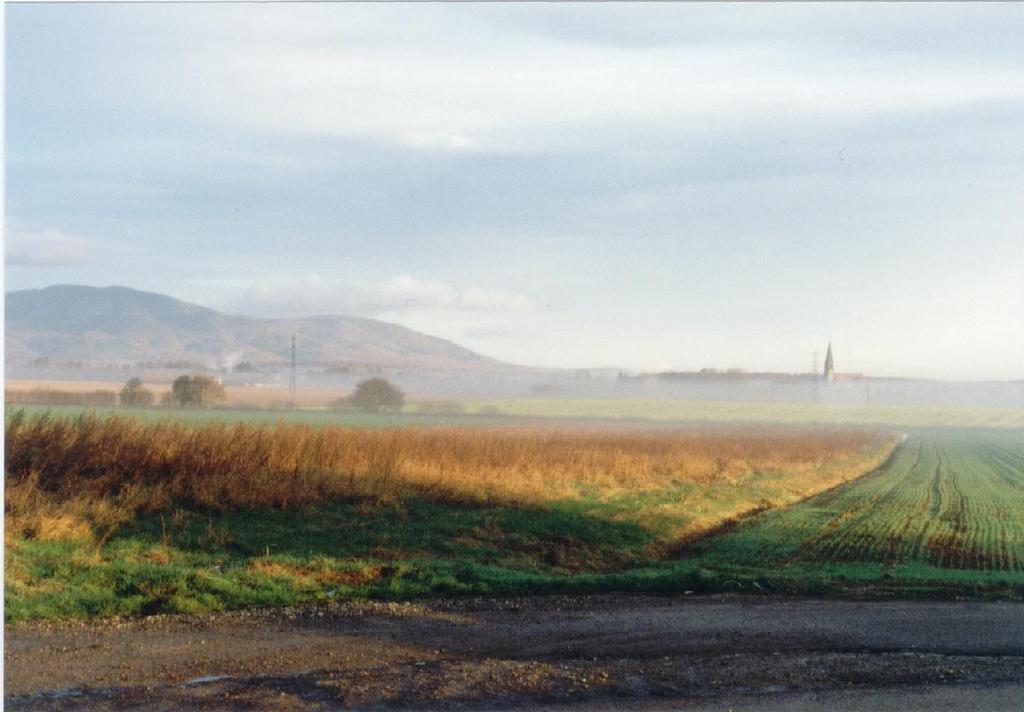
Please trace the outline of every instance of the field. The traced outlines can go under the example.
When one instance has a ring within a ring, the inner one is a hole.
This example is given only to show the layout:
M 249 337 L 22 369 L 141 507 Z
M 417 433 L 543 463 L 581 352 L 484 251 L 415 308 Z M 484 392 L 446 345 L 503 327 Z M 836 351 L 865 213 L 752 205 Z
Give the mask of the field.
M 226 389 L 227 403 L 230 407 L 243 409 L 290 408 L 326 408 L 331 401 L 348 394 L 344 389 L 327 390 L 301 389 L 291 394 L 284 386 L 228 385 Z M 5 383 L 8 404 L 17 401 L 18 404 L 31 403 L 33 394 L 64 393 L 73 396 L 104 391 L 112 393 L 116 397 L 124 385 L 124 381 L 83 380 L 17 379 L 7 379 Z M 147 381 L 145 385 L 155 394 L 157 403 L 161 396 L 170 393 L 172 383 L 168 380 L 155 382 Z
M 744 402 L 591 398 L 520 398 L 477 400 L 446 400 L 410 398 L 401 411 L 377 414 L 332 410 L 328 404 L 349 392 L 342 390 L 301 390 L 290 394 L 279 388 L 228 385 L 224 406 L 212 409 L 154 409 L 136 412 L 137 417 L 181 419 L 190 422 L 213 420 L 260 422 L 285 422 L 372 427 L 449 424 L 455 426 L 491 425 L 521 420 L 614 421 L 620 426 L 627 421 L 652 427 L 668 427 L 698 423 L 821 425 L 906 428 L 1024 428 L 1024 408 L 928 405 L 835 405 L 824 403 Z M 7 380 L 7 403 L 31 410 L 53 409 L 57 412 L 74 414 L 91 407 L 102 413 L 122 412 L 117 406 L 104 406 L 97 397 L 101 394 L 114 399 L 124 383 L 91 381 Z M 169 384 L 149 384 L 158 397 L 169 390 Z M 75 399 L 92 398 L 92 403 L 74 406 Z
M 371 413 L 356 411 L 331 411 L 320 409 L 193 408 L 155 408 L 127 410 L 119 407 L 87 407 L 70 405 L 62 406 L 20 404 L 6 407 L 7 415 L 20 411 L 33 414 L 42 413 L 71 417 L 92 413 L 104 416 L 113 415 L 128 415 L 138 420 L 179 422 L 187 424 L 218 423 L 243 423 L 272 425 L 280 423 L 316 426 L 334 426 L 358 428 L 432 427 L 449 425 L 455 427 L 508 424 L 533 419 L 494 415 L 459 415 L 421 414 L 414 412 L 385 412 Z
M 324 424 L 207 421 L 7 412 L 6 607 L 8 621 L 166 611 L 196 611 L 347 598 L 629 590 L 659 592 L 744 590 L 825 593 L 869 588 L 907 595 L 975 595 L 1020 598 L 1024 592 L 1024 441 L 1020 431 L 935 429 L 912 432 L 896 450 L 899 434 L 857 429 L 725 425 L 653 430 L 528 424 L 478 427 L 346 428 Z
M 1024 581 L 1024 436 L 1021 432 L 967 431 L 947 433 L 927 432 L 912 435 L 885 468 L 845 487 L 825 492 L 799 504 L 751 518 L 737 530 L 708 540 L 692 551 L 709 567 L 726 568 L 749 577 L 771 571 L 771 577 L 806 581 L 842 577 L 852 582 L 896 581 L 925 586 L 941 582 L 1003 585 L 1020 589 Z
M 561 418 L 612 419 L 638 419 L 652 421 L 739 423 L 820 424 L 909 428 L 932 427 L 955 428 L 1024 428 L 1024 409 L 958 406 L 916 405 L 838 405 L 803 403 L 739 402 L 664 400 L 560 399 L 509 399 L 464 402 L 465 412 L 474 413 L 485 407 L 510 416 Z
M 7 613 L 10 619 L 228 607 L 289 602 L 326 596 L 411 595 L 573 584 L 575 574 L 611 574 L 657 563 L 681 542 L 754 510 L 784 505 L 859 476 L 886 459 L 896 440 L 885 433 L 730 427 L 651 432 L 565 429 L 548 427 L 359 429 L 288 424 L 200 424 L 91 415 L 62 417 L 14 412 L 6 422 Z
M 275 423 L 282 422 L 318 425 L 332 424 L 351 427 L 458 426 L 498 425 L 528 421 L 563 421 L 583 424 L 610 421 L 620 428 L 630 425 L 651 428 L 670 428 L 696 424 L 765 424 L 883 428 L 986 428 L 1011 430 L 1024 428 L 1024 410 L 955 406 L 835 406 L 823 404 L 610 400 L 542 400 L 513 399 L 494 401 L 456 401 L 453 406 L 461 413 L 449 414 L 438 412 L 430 401 L 408 403 L 400 412 L 364 413 L 353 411 L 333 411 L 322 408 L 270 408 L 230 407 L 207 409 L 153 409 L 133 411 L 135 418 L 170 419 L 194 423 L 210 421 Z M 122 408 L 18 404 L 8 408 L 37 412 L 48 411 L 70 415 L 88 412 L 107 414 L 124 413 Z

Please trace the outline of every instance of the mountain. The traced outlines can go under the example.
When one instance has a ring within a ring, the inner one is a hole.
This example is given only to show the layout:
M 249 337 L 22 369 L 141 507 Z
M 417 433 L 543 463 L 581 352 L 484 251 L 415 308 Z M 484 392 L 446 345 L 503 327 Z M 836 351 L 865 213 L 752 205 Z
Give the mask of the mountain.
M 449 370 L 499 370 L 511 367 L 440 338 L 426 335 L 398 325 L 365 318 L 331 315 L 284 319 L 260 319 L 227 314 L 162 295 L 121 287 L 96 287 L 60 285 L 34 290 L 13 291 L 6 295 L 5 353 L 8 365 L 24 364 L 43 356 L 55 361 L 79 361 L 86 364 L 189 361 L 212 364 L 228 361 L 279 362 L 290 359 L 291 337 L 297 335 L 299 362 L 365 364 L 386 367 Z

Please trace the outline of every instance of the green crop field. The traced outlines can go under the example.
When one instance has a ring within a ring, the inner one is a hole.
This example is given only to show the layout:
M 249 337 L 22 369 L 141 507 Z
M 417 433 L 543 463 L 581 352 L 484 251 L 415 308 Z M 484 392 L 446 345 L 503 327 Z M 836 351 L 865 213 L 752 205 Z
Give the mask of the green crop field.
M 820 403 L 746 402 L 614 399 L 553 399 L 516 399 L 463 402 L 465 412 L 472 413 L 488 408 L 506 415 L 555 418 L 632 419 L 651 421 L 804 424 L 810 423 L 864 426 L 887 426 L 905 428 L 1024 428 L 1024 408 L 1003 408 L 968 406 L 918 405 L 839 405 Z
M 804 581 L 842 578 L 855 582 L 893 581 L 908 585 L 950 583 L 1024 585 L 1024 433 L 1020 432 L 977 431 L 927 432 L 911 435 L 886 467 L 849 485 L 825 492 L 797 505 L 757 515 L 733 531 L 706 540 L 693 552 L 707 568 L 732 571 L 752 578 L 764 573 L 777 580 Z
M 491 401 L 473 400 L 456 403 L 463 412 L 451 415 L 422 412 L 424 404 L 410 403 L 399 412 L 369 413 L 315 409 L 257 409 L 245 408 L 177 409 L 155 408 L 128 410 L 134 417 L 150 419 L 171 419 L 194 423 L 216 420 L 234 422 L 280 422 L 357 427 L 395 427 L 444 425 L 469 426 L 502 424 L 512 421 L 631 421 L 650 427 L 669 427 L 695 423 L 750 424 L 754 423 L 915 428 L 983 428 L 1024 429 L 1024 409 L 953 406 L 836 405 L 787 403 L 604 399 L 508 399 Z M 49 411 L 57 415 L 74 415 L 82 412 L 125 413 L 124 408 L 63 405 L 8 405 L 8 413 L 17 408 L 30 413 Z

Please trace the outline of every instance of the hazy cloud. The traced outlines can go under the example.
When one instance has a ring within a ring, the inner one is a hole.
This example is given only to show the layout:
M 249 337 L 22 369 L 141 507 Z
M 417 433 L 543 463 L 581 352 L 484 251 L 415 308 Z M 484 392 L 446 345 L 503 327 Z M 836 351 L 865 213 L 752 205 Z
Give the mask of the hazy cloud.
M 378 282 L 365 282 L 334 279 L 312 276 L 296 280 L 278 279 L 250 285 L 226 301 L 227 308 L 256 316 L 303 316 L 315 314 L 337 314 L 375 316 L 389 313 L 435 310 L 477 312 L 505 312 L 533 309 L 533 303 L 528 296 L 475 286 L 457 287 L 437 281 L 424 281 L 405 275 Z
M 728 118 L 735 124 L 757 115 L 759 121 L 805 116 L 863 118 L 940 110 L 951 106 L 1024 97 L 1024 81 L 1018 71 L 990 67 L 981 72 L 941 66 L 908 66 L 896 75 L 850 61 L 825 61 L 810 72 L 799 51 L 738 45 L 699 49 L 607 49 L 547 42 L 538 44 L 522 54 L 476 50 L 471 62 L 461 55 L 439 55 L 430 48 L 391 47 L 378 49 L 271 47 L 259 52 L 241 52 L 226 47 L 199 53 L 197 79 L 211 95 L 231 99 L 206 105 L 227 121 L 287 132 L 378 138 L 421 149 L 451 151 L 565 150 L 565 127 L 597 122 L 613 134 L 636 132 L 638 124 L 672 131 Z M 578 149 L 581 137 L 568 133 Z
M 215 121 L 236 130 L 264 130 L 283 134 L 370 139 L 426 151 L 454 153 L 589 150 L 606 144 L 609 136 L 627 139 L 652 131 L 675 134 L 709 124 L 754 124 L 811 116 L 823 119 L 897 117 L 1024 96 L 1024 84 L 1015 55 L 999 43 L 996 50 L 973 45 L 967 63 L 957 39 L 961 25 L 990 34 L 993 24 L 979 12 L 888 12 L 889 28 L 876 9 L 773 8 L 741 13 L 726 9 L 684 7 L 567 9 L 402 7 L 400 13 L 374 6 L 204 7 L 200 33 L 194 24 L 168 26 L 181 60 L 166 66 L 132 45 L 138 56 L 129 64 L 117 64 L 118 88 L 139 91 L 158 111 Z M 938 36 L 917 47 L 923 21 Z
M 4 236 L 5 264 L 9 266 L 30 267 L 62 266 L 81 265 L 88 261 L 91 254 L 91 245 L 89 241 L 79 236 L 68 234 L 54 228 L 36 228 L 8 223 L 5 227 Z
M 463 333 L 465 339 L 495 339 L 514 338 L 520 335 L 516 330 L 500 326 L 476 326 L 465 329 Z

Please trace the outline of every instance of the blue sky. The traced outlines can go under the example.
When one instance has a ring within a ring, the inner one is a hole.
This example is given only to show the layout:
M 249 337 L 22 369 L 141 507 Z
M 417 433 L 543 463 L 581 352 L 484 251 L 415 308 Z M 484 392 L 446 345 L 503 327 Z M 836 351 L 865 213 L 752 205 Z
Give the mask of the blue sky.
M 452 339 L 486 354 L 518 363 L 639 369 L 721 367 L 800 371 L 833 340 L 839 371 L 958 378 L 1024 378 L 1024 207 L 1024 5 L 366 5 L 6 5 L 6 290 L 60 283 L 122 284 L 259 317 L 330 312 L 374 316 Z

